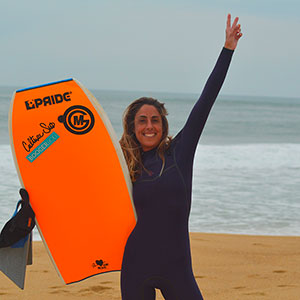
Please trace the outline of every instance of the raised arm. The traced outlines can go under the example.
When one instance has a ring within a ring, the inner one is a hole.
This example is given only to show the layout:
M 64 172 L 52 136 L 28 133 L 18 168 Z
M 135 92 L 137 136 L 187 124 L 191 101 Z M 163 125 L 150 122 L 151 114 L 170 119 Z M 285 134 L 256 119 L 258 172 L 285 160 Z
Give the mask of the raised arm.
M 188 160 L 193 158 L 196 147 L 204 127 L 210 111 L 213 105 L 225 79 L 231 60 L 234 51 L 237 45 L 238 41 L 242 35 L 241 31 L 241 27 L 238 23 L 238 18 L 235 19 L 231 26 L 231 16 L 229 13 L 227 17 L 226 34 L 226 38 L 224 47 L 222 50 L 214 68 L 207 81 L 200 97 L 193 108 L 189 116 L 187 121 L 180 134 L 177 156 L 181 163 L 185 165 L 189 162 Z

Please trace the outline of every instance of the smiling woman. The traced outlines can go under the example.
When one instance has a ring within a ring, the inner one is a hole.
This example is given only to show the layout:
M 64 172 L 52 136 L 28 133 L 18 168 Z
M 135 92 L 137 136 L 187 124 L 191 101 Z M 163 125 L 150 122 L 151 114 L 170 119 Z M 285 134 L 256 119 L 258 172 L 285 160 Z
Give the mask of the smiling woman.
M 127 241 L 122 262 L 121 281 L 122 300 L 155 300 L 155 288 L 159 288 L 166 300 L 203 300 L 202 296 L 193 274 L 190 251 L 188 222 L 191 204 L 193 161 L 196 148 L 210 111 L 225 79 L 233 53 L 242 34 L 236 17 L 231 27 L 231 16 L 228 14 L 226 32 L 226 41 L 215 67 L 209 78 L 201 95 L 190 114 L 182 130 L 172 140 L 168 135 L 168 123 L 166 117 L 167 113 L 163 103 L 151 98 L 141 98 L 131 103 L 125 112 L 123 121 L 124 131 L 120 143 L 124 153 L 133 183 L 133 198 L 137 216 L 137 222 Z

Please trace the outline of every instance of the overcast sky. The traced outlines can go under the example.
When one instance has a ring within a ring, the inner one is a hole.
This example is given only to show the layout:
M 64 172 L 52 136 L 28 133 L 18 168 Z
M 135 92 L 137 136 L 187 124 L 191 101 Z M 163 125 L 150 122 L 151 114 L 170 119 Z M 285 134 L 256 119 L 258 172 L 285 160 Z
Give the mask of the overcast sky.
M 300 63 L 300 0 L 294 0 L 159 0 L 80 0 L 30 0 L 8 1 L 0 0 L 0 24 L 1 36 L 0 59 L 0 85 L 10 85 L 19 87 L 28 86 L 74 77 L 91 89 L 135 90 L 148 91 L 187 92 L 197 93 L 201 91 L 224 43 L 226 16 L 229 11 L 234 16 L 239 16 L 244 35 L 241 40 L 235 53 L 226 82 L 222 90 L 222 94 L 229 95 L 271 96 L 300 97 L 300 85 L 299 81 Z

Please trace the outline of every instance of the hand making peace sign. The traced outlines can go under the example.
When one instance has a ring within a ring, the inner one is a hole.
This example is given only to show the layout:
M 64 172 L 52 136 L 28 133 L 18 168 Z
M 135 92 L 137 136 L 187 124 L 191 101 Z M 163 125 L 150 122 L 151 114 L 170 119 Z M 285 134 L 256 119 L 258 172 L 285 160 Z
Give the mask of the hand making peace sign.
M 239 24 L 237 24 L 239 19 L 240 18 L 236 17 L 231 27 L 231 14 L 228 14 L 227 18 L 226 35 L 226 39 L 224 47 L 229 49 L 234 50 L 236 47 L 239 40 L 242 36 L 241 29 L 241 25 Z

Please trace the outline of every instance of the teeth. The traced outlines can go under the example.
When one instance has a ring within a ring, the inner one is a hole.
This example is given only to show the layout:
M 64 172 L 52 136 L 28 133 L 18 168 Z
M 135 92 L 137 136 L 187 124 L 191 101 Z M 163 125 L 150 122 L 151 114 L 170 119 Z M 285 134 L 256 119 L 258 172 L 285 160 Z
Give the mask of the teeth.
M 151 134 L 144 134 L 144 136 L 148 137 L 152 137 L 156 135 L 153 133 Z

